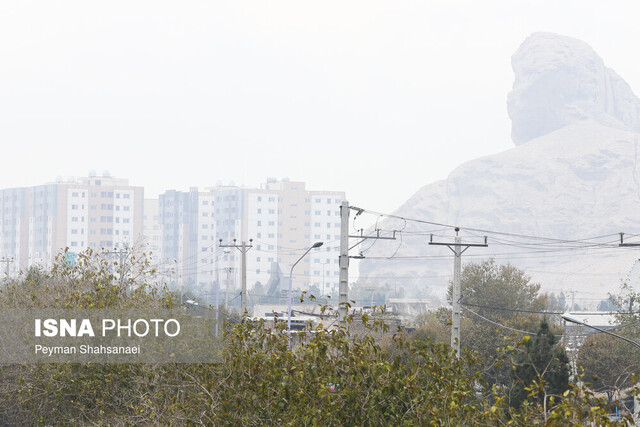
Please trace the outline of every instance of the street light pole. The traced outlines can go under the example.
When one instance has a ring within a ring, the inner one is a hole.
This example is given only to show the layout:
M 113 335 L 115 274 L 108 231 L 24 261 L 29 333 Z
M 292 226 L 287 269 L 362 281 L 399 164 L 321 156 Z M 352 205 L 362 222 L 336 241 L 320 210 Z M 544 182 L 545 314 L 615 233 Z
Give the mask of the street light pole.
M 328 261 L 322 264 L 323 268 L 322 285 L 322 290 L 321 297 L 324 298 L 325 296 L 325 267 L 328 263 Z
M 290 272 L 289 282 L 288 303 L 288 320 L 287 318 L 288 325 L 287 325 L 289 332 L 291 329 L 292 304 L 292 283 L 293 269 L 312 249 L 321 247 L 323 244 L 323 242 L 316 242 L 309 248 L 305 252 L 292 266 Z

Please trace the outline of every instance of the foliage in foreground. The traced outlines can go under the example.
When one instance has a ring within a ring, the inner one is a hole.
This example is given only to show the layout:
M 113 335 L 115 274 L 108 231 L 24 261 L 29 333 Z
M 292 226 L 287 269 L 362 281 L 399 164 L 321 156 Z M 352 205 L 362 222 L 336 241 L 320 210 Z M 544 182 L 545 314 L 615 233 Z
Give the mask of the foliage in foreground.
M 272 329 L 246 320 L 226 330 L 224 355 L 220 363 L 203 365 L 149 364 L 108 365 L 72 364 L 0 365 L 0 424 L 153 425 L 426 425 L 538 425 L 611 425 L 606 404 L 584 388 L 571 386 L 560 397 L 538 398 L 546 391 L 545 382 L 539 375 L 526 387 L 527 397 L 518 409 L 511 408 L 504 390 L 487 384 L 480 370 L 480 361 L 468 351 L 458 360 L 448 346 L 427 340 L 413 340 L 401 331 L 390 333 L 393 338 L 388 349 L 383 350 L 372 338 L 376 329 L 386 329 L 382 321 L 364 318 L 351 319 L 338 329 L 326 331 L 322 326 L 295 336 L 286 333 L 284 323 L 277 323 Z M 90 258 L 74 267 L 64 266 L 47 273 L 31 272 L 31 276 L 0 291 L 0 305 L 7 308 L 17 301 L 32 306 L 107 306 L 168 305 L 175 301 L 163 291 L 145 291 L 143 286 L 129 286 L 121 276 L 116 278 Z M 361 320 L 366 326 L 357 334 L 350 328 Z
M 473 369 L 477 362 L 470 353 L 457 360 L 448 347 L 428 341 L 409 342 L 400 334 L 395 335 L 398 353 L 391 359 L 368 336 L 354 337 L 345 328 L 335 332 L 319 331 L 307 334 L 304 345 L 293 344 L 282 323 L 272 330 L 245 321 L 228 331 L 224 363 L 208 365 L 63 365 L 3 366 L 0 411 L 2 423 L 53 424 L 129 424 L 290 425 L 498 425 L 512 423 L 519 425 L 543 424 L 552 425 L 616 425 L 608 416 L 608 408 L 603 400 L 595 398 L 587 389 L 571 386 L 559 397 L 550 397 L 541 403 L 539 397 L 545 394 L 545 382 L 538 377 L 527 388 L 528 398 L 517 411 L 508 405 L 507 398 L 496 389 L 487 388 L 479 372 Z

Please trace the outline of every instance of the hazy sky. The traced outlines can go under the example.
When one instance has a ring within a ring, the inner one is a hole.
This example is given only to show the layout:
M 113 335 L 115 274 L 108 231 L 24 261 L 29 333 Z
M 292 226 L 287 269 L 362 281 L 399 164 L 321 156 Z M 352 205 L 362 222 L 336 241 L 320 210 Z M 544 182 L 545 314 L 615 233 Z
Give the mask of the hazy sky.
M 550 31 L 587 41 L 636 91 L 640 91 L 639 16 L 637 2 L 559 1 L 291 1 L 15 1 L 0 1 L 0 188 L 35 185 L 55 180 L 57 176 L 86 176 L 90 170 L 105 171 L 145 188 L 147 198 L 169 189 L 205 188 L 220 182 L 257 186 L 269 177 L 306 181 L 309 189 L 346 191 L 351 204 L 384 212 L 393 211 L 423 185 L 444 178 L 462 162 L 512 148 L 506 98 L 514 79 L 509 59 L 524 39 L 534 31 Z

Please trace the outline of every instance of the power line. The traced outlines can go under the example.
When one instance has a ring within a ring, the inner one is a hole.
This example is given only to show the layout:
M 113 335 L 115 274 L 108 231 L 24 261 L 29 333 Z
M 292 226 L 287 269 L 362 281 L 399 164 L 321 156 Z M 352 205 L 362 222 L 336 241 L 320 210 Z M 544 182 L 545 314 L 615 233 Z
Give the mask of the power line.
M 494 325 L 505 329 L 524 334 L 531 336 L 537 335 L 537 332 L 526 331 L 510 327 L 499 323 L 487 318 L 472 310 L 464 306 L 462 306 L 463 309 L 484 320 Z M 555 334 L 554 336 L 558 338 L 563 338 L 565 335 L 559 335 Z M 571 335 L 577 337 L 585 337 L 589 335 Z
M 560 315 L 565 314 L 562 312 L 545 311 L 541 311 L 522 309 L 516 309 L 500 307 L 495 307 L 478 304 L 474 304 L 470 303 L 460 302 L 462 306 L 474 307 L 488 309 L 493 310 L 513 312 L 520 313 L 541 314 Z
M 522 238 L 545 242 L 548 244 L 568 244 L 572 243 L 577 244 L 598 244 L 590 241 L 607 237 L 610 237 L 618 234 L 610 234 L 602 236 L 591 237 L 582 239 L 563 239 L 553 238 L 506 232 L 468 227 L 461 228 L 461 230 L 494 235 L 514 237 Z M 369 214 L 393 218 L 405 221 L 441 227 L 448 229 L 456 227 L 455 225 L 431 221 L 391 214 L 388 214 L 366 209 L 358 208 L 361 212 L 365 212 Z M 611 243 L 605 243 L 610 247 L 612 247 Z M 631 235 L 633 238 L 639 235 Z M 543 243 L 537 243 L 541 245 Z

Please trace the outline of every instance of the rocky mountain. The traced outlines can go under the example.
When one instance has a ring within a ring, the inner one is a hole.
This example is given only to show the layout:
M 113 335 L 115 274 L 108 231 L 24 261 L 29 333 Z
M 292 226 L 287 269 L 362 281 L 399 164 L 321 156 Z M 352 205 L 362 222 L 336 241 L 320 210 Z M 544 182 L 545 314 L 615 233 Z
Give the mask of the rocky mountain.
M 512 121 L 513 149 L 462 164 L 444 180 L 426 185 L 394 213 L 398 216 L 441 224 L 460 226 L 463 242 L 478 243 L 485 234 L 488 238 L 489 248 L 473 248 L 463 254 L 463 262 L 493 257 L 499 262 L 508 262 L 526 270 L 546 291 L 572 293 L 582 307 L 593 307 L 610 292 L 615 292 L 639 256 L 638 248 L 620 248 L 618 232 L 627 231 L 627 242 L 634 241 L 633 233 L 640 233 L 640 172 L 638 163 L 640 136 L 640 102 L 626 82 L 604 64 L 601 58 L 585 43 L 575 39 L 548 33 L 535 33 L 525 40 L 511 59 L 516 80 L 508 99 L 508 111 Z M 381 230 L 401 230 L 402 241 L 380 241 L 362 254 L 367 258 L 361 261 L 359 286 L 403 285 L 411 294 L 443 297 L 453 267 L 452 254 L 446 248 L 428 245 L 428 234 L 435 232 L 434 240 L 454 241 L 451 227 L 387 218 L 377 223 Z
M 515 74 L 514 86 L 508 98 L 508 111 L 513 124 L 512 129 L 512 137 L 515 144 L 519 145 L 552 132 L 568 125 L 589 119 L 606 126 L 630 129 L 640 133 L 640 102 L 627 83 L 612 70 L 606 67 L 602 60 L 590 46 L 579 40 L 548 33 L 535 33 L 524 41 L 512 58 L 512 64 Z

